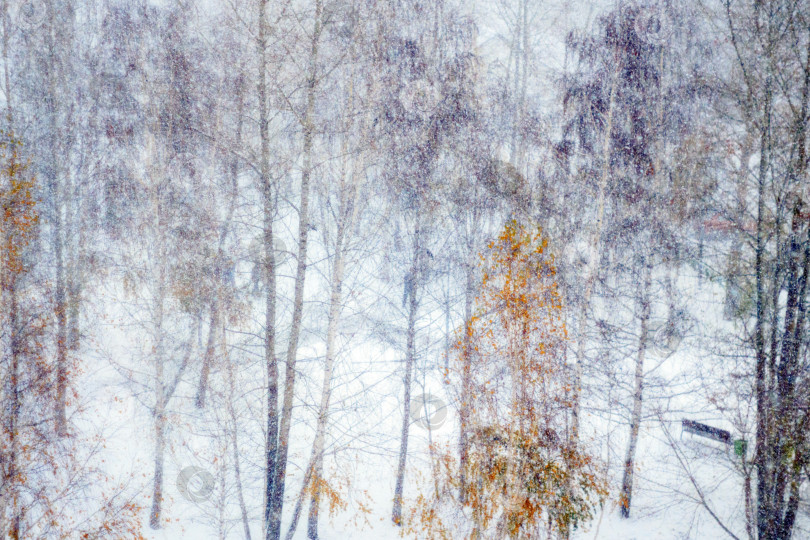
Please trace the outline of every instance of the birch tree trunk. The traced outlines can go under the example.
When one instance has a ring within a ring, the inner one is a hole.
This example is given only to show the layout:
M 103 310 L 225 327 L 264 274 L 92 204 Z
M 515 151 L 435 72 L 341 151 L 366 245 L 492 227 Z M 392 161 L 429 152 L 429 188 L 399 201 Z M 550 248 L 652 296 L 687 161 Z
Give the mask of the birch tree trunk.
M 151 89 L 145 100 L 150 104 L 145 130 L 142 156 L 146 165 L 143 180 L 147 190 L 149 204 L 145 211 L 142 230 L 151 243 L 145 248 L 148 279 L 146 286 L 149 296 L 148 332 L 151 346 L 148 353 L 153 369 L 154 406 L 151 412 L 154 419 L 154 472 L 152 502 L 149 521 L 151 529 L 160 529 L 161 523 L 164 486 L 164 468 L 169 404 L 189 363 L 194 347 L 196 324 L 191 330 L 184 355 L 176 371 L 167 378 L 167 340 L 171 340 L 167 332 L 167 320 L 171 322 L 171 311 L 167 312 L 166 300 L 170 293 L 170 255 L 171 251 L 169 227 L 175 207 L 166 198 L 166 187 L 172 176 L 166 166 L 165 148 L 157 138 L 160 131 L 160 117 L 154 104 L 156 92 L 161 91 L 160 87 L 149 86 L 149 81 L 144 77 L 144 86 Z
M 331 396 L 333 372 L 336 355 L 336 347 L 337 329 L 340 318 L 343 298 L 342 291 L 345 267 L 345 253 L 347 238 L 347 231 L 351 230 L 357 218 L 359 207 L 357 199 L 358 193 L 358 185 L 355 177 L 356 171 L 351 171 L 351 184 L 342 186 L 341 192 L 342 204 L 336 239 L 329 314 L 328 316 L 326 358 L 318 420 L 312 454 L 312 479 L 317 482 L 323 477 L 323 459 L 326 429 Z M 320 498 L 321 492 L 318 484 L 313 487 L 308 520 L 307 535 L 310 540 L 318 540 L 318 525 Z
M 789 242 L 786 281 L 787 295 L 781 341 L 781 348 L 777 372 L 778 402 L 775 406 L 776 411 L 775 432 L 777 438 L 774 483 L 772 488 L 775 514 L 778 518 L 774 537 L 780 540 L 790 540 L 797 515 L 802 471 L 810 461 L 806 447 L 808 439 L 807 431 L 808 413 L 801 416 L 795 414 L 803 400 L 802 391 L 797 388 L 797 377 L 800 372 L 801 349 L 805 334 L 806 306 L 806 297 L 810 267 L 810 226 L 802 239 L 801 227 L 803 202 L 800 196 L 794 206 Z
M 247 508 L 245 502 L 241 471 L 241 465 L 238 434 L 239 422 L 234 408 L 235 390 L 235 379 L 233 362 L 227 362 L 228 386 L 228 398 L 227 407 L 231 422 L 230 432 L 233 455 L 234 481 L 235 480 L 237 495 L 242 523 L 246 540 L 251 540 L 251 536 Z M 227 350 L 225 329 L 223 322 L 222 331 L 222 342 L 223 356 Z
M 770 397 L 768 389 L 767 354 L 765 347 L 765 319 L 766 313 L 765 268 L 765 189 L 770 144 L 771 88 L 770 75 L 766 80 L 760 144 L 760 163 L 757 180 L 757 209 L 755 251 L 756 307 L 756 317 L 753 340 L 756 358 L 755 387 L 757 406 L 756 456 L 757 466 L 757 537 L 763 540 L 769 539 L 771 530 L 769 522 L 772 517 L 772 507 L 768 489 L 770 482 L 770 465 L 768 445 L 770 438 L 768 434 L 770 418 Z
M 266 540 L 272 539 L 273 497 L 278 444 L 278 366 L 275 354 L 275 319 L 276 297 L 275 264 L 273 226 L 275 207 L 270 176 L 269 163 L 270 144 L 268 131 L 269 125 L 268 111 L 267 52 L 268 31 L 267 26 L 267 0 L 258 0 L 258 29 L 257 44 L 259 60 L 259 74 L 257 86 L 259 101 L 260 159 L 260 177 L 259 181 L 262 192 L 263 210 L 263 230 L 264 268 L 266 288 L 265 297 L 265 324 L 264 347 L 268 389 L 267 394 L 267 420 L 265 456 L 264 533 Z
M 163 479 L 165 447 L 165 429 L 166 425 L 165 414 L 165 404 L 163 403 L 162 386 L 156 393 L 156 398 L 161 401 L 156 403 L 154 412 L 155 420 L 154 430 L 155 432 L 155 442 L 154 469 L 153 492 L 152 506 L 150 512 L 150 527 L 158 530 L 161 526 L 161 518 L 163 495 Z M 159 370 L 158 375 L 162 375 L 162 370 Z
M 83 173 L 81 165 L 66 170 L 64 177 L 65 207 L 64 236 L 65 264 L 66 338 L 66 346 L 69 351 L 79 350 L 80 340 L 79 322 L 81 294 L 81 243 L 76 241 L 77 227 L 80 238 L 85 232 L 78 219 L 77 208 L 81 210 L 81 194 L 79 188 L 78 176 Z M 82 151 L 77 144 L 77 132 L 76 111 L 81 105 L 82 96 L 76 96 L 75 81 L 72 70 L 73 63 L 69 59 L 61 65 L 60 82 L 66 91 L 66 116 L 62 126 L 62 136 L 65 140 L 63 154 L 68 156 Z M 60 29 L 59 41 L 60 49 L 67 49 L 68 55 L 78 55 L 75 38 L 76 10 L 71 2 L 66 2 L 63 25 Z M 90 114 L 95 114 L 95 110 L 91 109 Z
M 640 320 L 641 328 L 635 370 L 633 402 L 633 408 L 631 417 L 630 436 L 625 461 L 620 500 L 621 514 L 623 518 L 629 518 L 632 495 L 635 457 L 642 414 L 644 371 L 644 361 L 648 340 L 648 330 L 651 307 L 650 296 L 652 265 L 647 255 L 643 264 L 644 280 L 640 305 L 641 309 Z
M 150 513 L 150 528 L 155 529 L 160 528 L 161 515 L 163 496 L 163 478 L 165 443 L 166 409 L 166 390 L 164 384 L 164 339 L 163 334 L 164 300 L 166 293 L 166 254 L 164 248 L 165 242 L 159 242 L 160 247 L 153 253 L 151 290 L 152 298 L 151 320 L 152 358 L 154 373 L 155 404 L 153 409 L 155 445 L 153 490 L 152 505 Z M 152 185 L 154 229 L 155 238 L 160 238 L 163 224 L 161 218 L 162 210 L 157 187 Z
M 526 74 L 525 65 L 524 46 L 527 38 L 525 36 L 526 29 L 524 25 L 526 19 L 525 14 L 526 0 L 519 0 L 517 12 L 515 18 L 515 28 L 510 49 L 510 58 L 514 57 L 514 77 L 512 117 L 512 131 L 510 139 L 509 161 L 521 172 L 521 167 L 517 163 L 520 143 L 519 138 L 520 123 L 522 122 L 522 107 L 521 100 L 523 96 L 522 75 Z M 507 73 L 506 87 L 510 86 L 509 74 Z M 523 67 L 523 74 L 520 72 Z
M 67 313 L 64 258 L 63 253 L 63 241 L 62 211 L 63 193 L 58 162 L 59 151 L 57 137 L 59 133 L 57 99 L 57 62 L 55 38 L 56 13 L 53 1 L 47 1 L 48 22 L 46 44 L 48 51 L 48 59 L 46 70 L 48 89 L 45 106 L 49 124 L 49 131 L 47 139 L 48 163 L 46 170 L 46 182 L 50 206 L 51 242 L 54 255 L 55 271 L 54 309 L 56 323 L 56 404 L 55 417 L 57 434 L 65 436 L 67 432 L 66 408 L 67 378 Z
M 198 408 L 204 408 L 210 368 L 213 361 L 215 347 L 215 330 L 219 327 L 220 311 L 220 291 L 215 288 L 210 308 L 209 331 L 201 374 L 198 387 L 195 403 Z M 238 191 L 239 157 L 233 156 L 229 165 L 229 173 L 231 184 L 231 197 L 226 217 L 221 225 L 217 248 L 216 260 L 218 273 L 217 286 L 228 286 L 224 281 L 223 274 L 226 270 L 223 266 L 225 259 L 225 243 L 229 233 L 235 210 Z M 240 148 L 242 143 L 243 94 L 241 83 L 237 89 L 237 122 L 235 142 L 236 148 Z
M 636 451 L 642 415 L 644 376 L 644 360 L 649 341 L 649 321 L 651 313 L 651 294 L 653 259 L 652 253 L 644 253 L 642 262 L 644 275 L 642 290 L 640 319 L 641 331 L 635 373 L 633 401 L 633 408 L 631 417 L 630 436 L 625 462 L 620 503 L 622 517 L 629 518 L 631 505 Z M 656 137 L 652 145 L 655 152 L 652 186 L 654 194 L 663 192 L 667 189 L 661 185 L 662 180 L 663 148 L 661 134 L 663 127 L 663 92 L 658 93 L 656 107 L 656 125 L 651 131 Z M 668 324 L 673 324 L 674 300 L 671 290 L 668 289 Z M 661 48 L 659 55 L 659 91 L 664 77 L 664 48 Z M 647 212 L 652 216 L 655 210 L 647 205 Z M 648 240 L 645 244 L 652 244 L 652 240 Z
M 793 533 L 798 505 L 801 471 L 806 468 L 810 458 L 807 453 L 808 436 L 807 432 L 808 414 L 797 414 L 802 407 L 803 393 L 799 388 L 801 348 L 806 346 L 806 299 L 810 261 L 810 232 L 803 206 L 801 183 L 806 181 L 806 138 L 810 85 L 810 41 L 804 54 L 806 60 L 802 65 L 804 73 L 800 112 L 796 114 L 790 133 L 791 157 L 787 171 L 791 193 L 787 198 L 775 193 L 776 216 L 793 205 L 789 233 L 782 246 L 776 236 L 777 257 L 785 256 L 786 264 L 778 260 L 769 276 L 762 259 L 767 251 L 765 236 L 769 228 L 759 211 L 757 225 L 757 341 L 764 341 L 763 328 L 767 323 L 760 321 L 760 306 L 768 305 L 760 297 L 760 287 L 764 293 L 766 274 L 772 290 L 772 301 L 764 311 L 771 310 L 770 352 L 757 350 L 757 361 L 761 355 L 769 360 L 765 378 L 766 394 L 763 398 L 765 409 L 757 409 L 758 420 L 765 422 L 763 429 L 765 455 L 758 456 L 758 496 L 761 492 L 765 501 L 760 502 L 758 520 L 759 538 L 767 540 L 789 540 Z M 779 297 L 786 292 L 782 325 L 779 327 Z M 765 177 L 763 173 L 759 188 L 760 210 L 763 204 Z M 769 90 L 771 79 L 769 75 L 765 85 Z M 759 425 L 756 442 L 760 444 Z M 759 482 L 768 483 L 760 489 Z M 771 95 L 766 94 L 769 105 Z
M 16 482 L 17 473 L 17 458 L 19 451 L 19 442 L 17 436 L 20 407 L 19 384 L 20 361 L 18 292 L 15 271 L 8 266 L 14 247 L 13 232 L 5 226 L 2 231 L 3 261 L 0 261 L 0 308 L 3 312 L 0 316 L 7 319 L 10 332 L 2 332 L 2 349 L 0 353 L 3 363 L 9 357 L 10 371 L 8 378 L 9 388 L 5 388 L 5 380 L 0 388 L 0 396 L 5 400 L 10 399 L 9 412 L 4 429 L 8 436 L 8 459 L 7 468 L 0 484 L 0 536 L 6 535 L 10 538 L 16 540 L 20 538 L 21 520 Z M 3 1 L 3 48 L 4 86 L 6 101 L 6 111 L 9 132 L 13 135 L 14 131 L 12 96 L 9 73 L 9 40 L 8 1 Z M 10 523 L 6 524 L 6 513 L 9 506 L 11 507 Z
M 399 458 L 398 459 L 392 516 L 392 521 L 398 525 L 402 525 L 402 502 L 404 487 L 404 479 L 407 456 L 409 429 L 411 421 L 410 414 L 411 389 L 414 363 L 415 363 L 415 328 L 418 305 L 417 294 L 420 286 L 418 274 L 420 265 L 421 239 L 421 226 L 417 225 L 414 237 L 413 255 L 412 264 L 410 271 L 411 287 L 409 302 L 406 336 L 405 373 L 404 383 L 403 412 L 403 420 L 401 429 Z M 417 214 L 417 223 L 420 218 Z
M 519 67 L 516 61 L 515 87 L 516 93 L 515 114 L 515 120 L 513 128 L 513 142 L 511 162 L 521 174 L 528 178 L 526 167 L 528 163 L 526 152 L 526 137 L 522 131 L 526 108 L 526 101 L 528 82 L 529 44 L 529 33 L 528 29 L 529 19 L 528 15 L 529 5 L 529 0 L 520 0 L 518 22 L 519 29 L 517 37 L 519 51 L 515 54 L 520 60 Z
M 604 131 L 603 154 L 603 160 L 597 195 L 597 211 L 596 222 L 592 231 L 589 246 L 589 257 L 585 280 L 585 290 L 581 301 L 579 313 L 579 324 L 577 340 L 577 347 L 572 396 L 573 409 L 572 414 L 571 441 L 573 446 L 578 443 L 580 426 L 581 402 L 580 395 L 585 359 L 586 333 L 588 312 L 601 254 L 601 234 L 603 226 L 605 198 L 610 169 L 611 136 L 619 76 L 619 61 L 616 66 L 611 84 L 610 97 Z
M 18 428 L 20 408 L 20 390 L 19 385 L 21 352 L 20 347 L 20 329 L 18 297 L 16 289 L 16 280 L 11 270 L 6 277 L 8 283 L 4 287 L 8 302 L 8 314 L 11 331 L 9 353 L 11 362 L 10 387 L 8 393 L 10 397 L 10 405 L 8 426 L 9 446 L 8 470 L 7 477 L 3 479 L 3 505 L 0 509 L 4 516 L 6 505 L 10 498 L 11 512 L 11 521 L 8 532 L 10 538 L 17 540 L 21 538 L 22 511 L 20 507 L 18 484 L 18 457 L 20 449 L 18 438 Z M 6 240 L 5 245 L 7 251 L 11 249 L 11 240 Z M 5 527 L 0 532 L 5 534 Z
M 342 289 L 345 266 L 345 249 L 347 231 L 351 229 L 357 214 L 357 184 L 348 185 L 341 183 L 341 201 L 337 229 L 333 265 L 330 283 L 330 301 L 327 319 L 326 354 L 324 366 L 324 375 L 313 446 L 286 538 L 290 540 L 294 534 L 306 497 L 306 493 L 312 482 L 317 482 L 312 488 L 307 533 L 309 539 L 317 539 L 317 534 L 320 497 L 320 490 L 317 483 L 322 476 L 323 455 L 325 443 L 326 428 L 331 397 L 333 372 L 336 355 L 336 340 L 342 302 Z M 343 154 L 346 155 L 345 147 Z
M 465 505 L 467 497 L 467 478 L 466 469 L 468 460 L 469 448 L 470 411 L 472 404 L 472 344 L 472 310 L 475 293 L 474 281 L 474 267 L 475 247 L 476 241 L 468 242 L 467 260 L 465 264 L 465 285 L 464 324 L 462 378 L 462 393 L 459 411 L 460 425 L 459 444 L 460 452 L 459 461 L 460 481 L 459 494 L 461 503 Z
M 214 355 L 216 343 L 215 342 L 215 335 L 219 321 L 219 299 L 213 298 L 211 302 L 210 315 L 208 328 L 209 328 L 203 360 L 203 364 L 194 405 L 198 408 L 204 408 L 210 368 Z
M 303 298 L 306 274 L 308 235 L 310 226 L 309 201 L 313 154 L 315 92 L 317 85 L 317 68 L 320 39 L 322 28 L 322 0 L 315 0 L 314 28 L 310 45 L 309 66 L 307 80 L 306 109 L 302 120 L 303 134 L 303 165 L 301 181 L 301 195 L 299 211 L 298 251 L 292 322 L 286 358 L 284 394 L 279 433 L 278 447 L 273 484 L 270 538 L 279 540 L 284 497 L 289 438 L 292 414 L 298 343 L 303 312 Z
M 336 337 L 342 299 L 342 287 L 344 271 L 344 238 L 346 227 L 342 221 L 338 227 L 338 236 L 335 251 L 335 260 L 333 270 L 327 333 L 326 363 L 324 369 L 324 377 L 315 438 L 312 453 L 312 477 L 315 482 L 319 481 L 323 473 L 323 456 L 325 436 L 331 393 L 331 387 L 334 364 L 336 353 Z M 318 540 L 318 521 L 320 498 L 320 490 L 317 484 L 313 487 L 308 520 L 307 536 L 311 540 Z

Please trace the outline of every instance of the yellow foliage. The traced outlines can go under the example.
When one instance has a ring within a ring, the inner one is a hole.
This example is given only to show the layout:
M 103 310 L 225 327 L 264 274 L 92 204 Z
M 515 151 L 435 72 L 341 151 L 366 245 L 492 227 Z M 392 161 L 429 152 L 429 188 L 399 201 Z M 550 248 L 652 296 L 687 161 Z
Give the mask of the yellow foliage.
M 564 535 L 568 528 L 589 520 L 606 495 L 606 487 L 593 459 L 569 444 L 565 432 L 570 407 L 570 382 L 563 358 L 566 335 L 561 298 L 555 281 L 556 271 L 553 257 L 547 253 L 548 242 L 539 227 L 527 228 L 513 221 L 507 224 L 481 257 L 482 281 L 474 316 L 466 323 L 454 348 L 455 360 L 448 381 L 457 386 L 467 412 L 468 449 L 464 461 L 457 460 L 449 449 L 436 449 L 439 473 L 432 496 L 418 496 L 406 530 L 422 538 L 532 538 L 550 532 Z
M 32 190 L 35 184 L 34 179 L 26 177 L 24 173 L 25 167 L 20 163 L 17 153 L 17 143 L 10 144 L 2 143 L 0 147 L 2 163 L 2 180 L 0 184 L 0 203 L 2 207 L 2 225 L 3 257 L 2 264 L 3 288 L 8 289 L 19 274 L 23 273 L 22 251 L 29 243 L 39 221 L 39 215 L 36 201 L 33 196 Z

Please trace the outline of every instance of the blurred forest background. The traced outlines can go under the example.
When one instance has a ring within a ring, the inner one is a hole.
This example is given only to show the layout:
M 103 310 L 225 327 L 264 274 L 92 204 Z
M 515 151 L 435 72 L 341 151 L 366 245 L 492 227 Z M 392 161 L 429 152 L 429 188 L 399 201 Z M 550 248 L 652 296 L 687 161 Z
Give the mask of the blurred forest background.
M 10 538 L 600 538 L 736 538 L 784 540 L 810 536 L 810 364 L 807 310 L 810 269 L 810 187 L 807 144 L 810 96 L 810 1 L 801 0 L 1 0 L 0 144 L 0 535 Z

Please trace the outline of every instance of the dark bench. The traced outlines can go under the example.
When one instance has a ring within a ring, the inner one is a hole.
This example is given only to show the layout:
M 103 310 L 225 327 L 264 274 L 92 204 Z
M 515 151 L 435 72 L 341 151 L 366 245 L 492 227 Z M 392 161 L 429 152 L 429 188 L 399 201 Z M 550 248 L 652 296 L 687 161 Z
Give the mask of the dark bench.
M 684 431 L 712 439 L 725 444 L 732 444 L 731 435 L 729 431 L 724 430 L 686 419 L 682 419 L 682 427 Z

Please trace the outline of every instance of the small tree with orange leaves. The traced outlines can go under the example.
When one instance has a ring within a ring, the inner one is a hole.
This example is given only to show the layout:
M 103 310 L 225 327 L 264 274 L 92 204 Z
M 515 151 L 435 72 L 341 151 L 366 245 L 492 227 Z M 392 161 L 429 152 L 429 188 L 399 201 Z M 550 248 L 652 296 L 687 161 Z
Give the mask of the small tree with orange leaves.
M 47 283 L 36 270 L 39 213 L 36 181 L 18 155 L 19 142 L 4 133 L 0 133 L 0 168 L 0 537 L 14 539 L 39 537 L 58 538 L 140 538 L 138 518 L 139 506 L 123 496 L 126 490 L 121 484 L 103 492 L 111 483 L 103 473 L 89 465 L 96 449 L 104 443 L 99 438 L 59 437 L 54 419 L 56 407 L 56 363 L 45 338 L 51 325 L 52 310 L 48 308 Z
M 455 347 L 457 369 L 447 379 L 457 389 L 461 408 L 466 406 L 463 438 L 467 443 L 459 461 L 448 451 L 442 452 L 433 494 L 417 498 L 408 527 L 420 537 L 443 538 L 534 538 L 541 534 L 565 536 L 569 530 L 590 519 L 607 492 L 593 459 L 568 444 L 565 429 L 570 410 L 570 387 L 562 352 L 567 335 L 562 318 L 562 305 L 556 284 L 553 258 L 546 252 L 547 242 L 539 229 L 530 230 L 511 221 L 482 255 L 483 279 L 475 313 Z
M 30 437 L 36 433 L 22 427 L 27 405 L 26 398 L 46 387 L 50 375 L 48 366 L 39 353 L 41 340 L 46 324 L 45 319 L 32 308 L 36 300 L 29 290 L 28 276 L 30 269 L 25 256 L 28 246 L 37 233 L 39 216 L 33 195 L 34 181 L 28 178 L 17 157 L 16 146 L 12 141 L 9 155 L 2 155 L 2 168 L 0 178 L 0 198 L 2 242 L 0 256 L 0 334 L 2 346 L 0 365 L 0 378 L 3 382 L 0 397 L 2 404 L 2 442 L 0 449 L 0 535 L 19 539 L 26 504 L 25 488 L 28 478 L 28 468 L 35 443 Z

